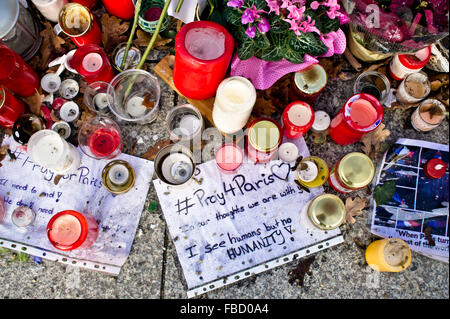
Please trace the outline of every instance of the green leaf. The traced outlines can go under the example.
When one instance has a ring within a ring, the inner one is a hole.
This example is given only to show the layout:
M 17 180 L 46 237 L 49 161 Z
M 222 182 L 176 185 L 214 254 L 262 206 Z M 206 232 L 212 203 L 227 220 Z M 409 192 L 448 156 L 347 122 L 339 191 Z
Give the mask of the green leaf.
M 289 32 L 289 22 L 288 24 L 285 20 L 284 22 L 281 17 L 274 14 L 271 14 L 269 17 L 270 28 L 270 32 L 277 33 Z
M 293 50 L 302 54 L 303 56 L 306 52 L 312 56 L 319 56 L 327 52 L 328 50 L 327 46 L 322 42 L 317 34 L 313 32 L 308 33 L 302 33 L 299 37 L 292 33 L 289 39 L 289 47 Z
M 247 60 L 254 56 L 255 51 L 257 48 L 255 41 L 251 38 L 245 35 L 245 36 L 240 42 L 237 48 L 237 52 L 239 59 L 243 60 Z
M 230 7 L 226 7 L 223 13 L 223 14 L 225 21 L 226 21 L 231 24 L 237 26 L 241 25 L 241 21 L 242 15 L 241 11 L 235 8 Z
M 377 185 L 373 193 L 373 195 L 377 205 L 383 205 L 387 203 L 391 200 L 394 195 L 396 191 L 396 185 L 395 181 L 392 180 L 387 182 L 382 185 Z
M 259 49 L 263 50 L 268 48 L 272 45 L 271 44 L 268 38 L 265 34 L 258 33 L 256 37 L 254 38 L 254 42 L 258 49 Z
M 293 50 L 287 46 L 286 46 L 282 52 L 283 52 L 283 57 L 290 62 L 297 64 L 299 64 L 303 63 L 303 59 L 304 53 Z
M 331 32 L 336 31 L 340 28 L 340 22 L 338 18 L 332 19 L 329 18 L 326 13 L 321 16 L 318 24 L 317 27 L 321 32 L 322 34 L 326 34 Z
M 151 212 L 155 211 L 157 209 L 158 205 L 159 204 L 155 201 L 152 201 L 148 207 L 148 211 Z
M 268 38 L 271 44 L 269 45 L 271 46 L 266 49 L 262 50 L 261 51 L 257 56 L 259 58 L 266 61 L 279 61 L 284 57 L 283 52 L 283 48 L 287 42 L 284 34 L 279 33 L 275 33 L 269 32 L 269 34 Z

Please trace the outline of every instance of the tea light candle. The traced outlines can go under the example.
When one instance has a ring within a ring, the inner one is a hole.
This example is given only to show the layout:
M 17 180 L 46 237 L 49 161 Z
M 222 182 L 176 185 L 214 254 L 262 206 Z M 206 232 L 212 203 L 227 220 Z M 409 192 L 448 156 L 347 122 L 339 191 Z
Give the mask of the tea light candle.
M 79 87 L 78 82 L 72 79 L 67 79 L 62 82 L 59 91 L 60 95 L 65 99 L 69 99 L 69 100 L 74 98 L 78 95 L 79 91 Z
M 58 121 L 53 124 L 51 129 L 59 134 L 62 138 L 67 139 L 71 134 L 71 129 L 70 125 L 66 122 L 62 121 Z
M 76 249 L 83 249 L 92 245 L 96 240 L 98 236 L 98 224 L 94 217 L 89 215 L 70 210 L 66 210 L 58 213 L 52 217 L 47 225 L 47 236 L 51 244 L 56 248 L 63 251 L 68 251 Z
M 314 122 L 311 128 L 311 131 L 315 133 L 322 133 L 328 130 L 331 122 L 331 119 L 329 115 L 324 111 L 316 111 L 314 117 Z
M 313 104 L 325 87 L 327 83 L 327 74 L 324 68 L 319 64 L 315 64 L 301 71 L 294 73 L 291 79 L 291 83 L 289 93 L 289 97 L 292 102 L 297 101 L 303 101 L 311 105 Z
M 278 154 L 280 159 L 284 162 L 289 163 L 296 161 L 298 157 L 299 152 L 298 147 L 293 143 L 288 142 L 281 144 L 278 150 Z
M 312 126 L 314 122 L 315 116 L 314 112 L 309 104 L 300 101 L 296 101 L 288 105 L 285 109 L 282 116 L 283 128 L 283 133 L 287 138 L 292 139 L 296 139 L 304 136 L 307 132 Z
M 217 91 L 213 109 L 213 120 L 217 129 L 222 132 L 228 134 L 232 134 L 237 132 L 246 126 L 256 101 L 256 89 L 250 81 L 242 77 L 234 77 L 228 78 L 221 82 Z
M 325 161 L 318 157 L 314 156 L 310 156 L 303 159 L 298 166 L 296 172 L 297 181 L 304 186 L 308 188 L 314 188 L 322 186 L 327 180 L 329 176 L 329 172 L 328 167 Z
M 162 173 L 164 177 L 169 183 L 177 185 L 184 184 L 192 177 L 194 170 L 192 159 L 185 154 L 179 153 L 175 153 L 169 155 L 162 164 Z
M 12 222 L 18 227 L 27 227 L 31 225 L 35 220 L 36 214 L 33 210 L 28 207 L 24 206 L 20 206 L 15 209 L 12 213 L 11 218 Z
M 114 71 L 110 62 L 106 54 L 103 49 L 99 46 L 95 44 L 87 44 L 78 49 L 74 54 L 71 63 L 76 71 L 81 75 L 82 75 L 85 80 L 89 84 L 99 81 L 110 83 L 115 76 Z
M 177 34 L 175 41 L 175 58 L 173 74 L 174 85 L 181 94 L 190 99 L 201 100 L 209 98 L 214 96 L 219 85 L 225 77 L 234 49 L 234 40 L 230 33 L 222 26 L 216 23 L 209 21 L 196 21 L 184 25 Z
M 64 5 L 68 3 L 68 0 L 32 0 L 32 1 L 36 7 L 41 13 L 44 17 L 54 23 L 58 22 L 58 20 L 59 14 Z
M 111 167 L 108 173 L 109 178 L 112 183 L 119 186 L 123 185 L 127 183 L 129 179 L 129 172 L 128 168 L 124 165 L 120 164 L 116 164 Z
M 306 182 L 310 182 L 316 179 L 318 175 L 318 168 L 316 164 L 314 162 L 310 161 L 305 161 L 301 163 L 306 167 L 301 167 L 305 169 L 299 169 L 298 172 L 298 176 L 301 181 Z
M 241 149 L 236 145 L 231 143 L 228 143 L 223 145 L 217 150 L 215 158 L 218 166 L 221 171 L 226 174 L 235 174 L 243 162 L 243 153 Z
M 430 131 L 439 126 L 444 119 L 446 110 L 444 105 L 439 100 L 433 99 L 427 99 L 420 104 L 412 114 L 411 119 L 411 124 L 417 131 L 422 132 L 426 132 Z
M 49 93 L 54 93 L 58 91 L 60 89 L 61 85 L 61 78 L 55 73 L 47 73 L 41 80 L 41 86 L 43 90 Z
M 62 105 L 61 109 L 59 111 L 60 118 L 64 121 L 69 122 L 69 123 L 75 121 L 78 117 L 80 113 L 79 107 L 78 106 L 75 102 L 69 101 Z
M 126 110 L 129 115 L 135 118 L 137 118 L 141 117 L 146 113 L 147 109 L 143 104 L 144 100 L 144 98 L 138 96 L 134 96 L 136 97 L 132 97 L 127 103 L 126 106 Z
M 337 143 L 341 145 L 347 145 L 352 144 L 360 140 L 363 136 L 377 128 L 381 124 L 383 117 L 383 108 L 380 102 L 376 98 L 369 94 L 361 93 L 353 96 L 348 100 L 331 122 L 330 127 L 330 137 Z
M 436 158 L 434 158 L 426 162 L 424 169 L 424 174 L 429 178 L 433 179 L 437 179 L 442 178 L 445 174 L 448 166 L 445 162 L 440 159 Z
M 389 73 L 391 77 L 398 81 L 402 81 L 407 75 L 412 73 L 419 72 L 429 61 L 431 57 L 431 46 L 430 46 L 416 52 L 413 54 L 395 54 L 389 66 Z
M 99 93 L 95 95 L 93 100 L 96 107 L 100 110 L 105 110 L 108 106 L 108 94 L 106 93 Z
M 402 82 L 399 86 L 396 92 L 396 98 L 398 102 L 405 104 L 410 104 L 417 103 L 424 99 L 430 93 L 431 89 L 431 85 L 426 74 L 419 72 L 421 73 L 413 73 L 408 75 Z
M 403 240 L 396 238 L 392 238 L 388 239 L 383 239 L 372 242 L 366 249 L 365 256 L 367 264 L 374 270 L 382 272 L 400 272 L 406 270 L 409 266 L 411 262 L 411 251 L 408 245 Z

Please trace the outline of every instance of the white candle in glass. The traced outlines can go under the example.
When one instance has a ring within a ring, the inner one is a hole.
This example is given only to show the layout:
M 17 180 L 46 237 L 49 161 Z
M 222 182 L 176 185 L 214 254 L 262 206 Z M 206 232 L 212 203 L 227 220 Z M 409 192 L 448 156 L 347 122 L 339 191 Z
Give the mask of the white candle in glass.
M 396 98 L 398 102 L 405 104 L 411 104 L 420 102 L 428 96 L 431 90 L 431 85 L 426 74 L 421 72 L 410 74 L 402 81 L 397 90 L 396 94 Z
M 112 183 L 119 186 L 123 185 L 127 183 L 129 179 L 129 172 L 128 168 L 124 165 L 120 164 L 116 164 L 109 169 L 108 176 L 109 178 Z
M 27 145 L 27 152 L 33 162 L 38 165 L 52 170 L 56 173 L 60 175 L 68 174 L 73 172 L 79 167 L 81 160 L 78 150 L 72 145 L 66 142 L 57 132 L 50 130 L 42 130 L 35 133 L 30 139 Z
M 146 113 L 147 109 L 143 104 L 144 100 L 144 98 L 137 96 L 135 96 L 128 101 L 126 105 L 126 112 L 131 116 L 135 118 L 137 118 L 141 117 Z
M 107 108 L 108 106 L 108 97 L 107 93 L 99 93 L 95 95 L 93 100 L 95 105 L 99 110 L 103 110 Z
M 229 134 L 235 133 L 242 129 L 247 123 L 253 108 L 256 101 L 256 92 L 255 88 L 251 82 L 243 77 L 236 76 L 224 79 L 218 88 L 214 104 L 213 113 L 213 120 L 215 125 L 218 130 L 224 133 Z
M 58 20 L 59 14 L 63 6 L 69 2 L 68 0 L 32 0 L 32 1 L 36 7 L 41 13 L 44 17 L 52 22 L 58 22 Z

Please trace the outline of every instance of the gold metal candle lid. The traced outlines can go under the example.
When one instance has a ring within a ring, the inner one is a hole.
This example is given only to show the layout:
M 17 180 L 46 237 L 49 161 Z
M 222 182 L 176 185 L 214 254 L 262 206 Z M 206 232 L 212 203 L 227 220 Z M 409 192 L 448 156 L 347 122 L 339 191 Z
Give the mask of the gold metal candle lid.
M 331 230 L 337 228 L 344 222 L 346 214 L 345 206 L 341 199 L 335 195 L 329 194 L 324 194 L 318 196 L 311 201 L 308 208 L 308 215 L 313 225 L 320 229 L 325 230 Z
M 368 185 L 372 180 L 374 176 L 375 171 L 374 166 L 372 161 L 369 157 L 362 153 L 358 152 L 354 152 L 346 155 L 341 159 L 338 165 L 337 173 L 342 183 L 346 186 L 353 189 L 357 189 L 362 188 Z
M 102 182 L 105 188 L 109 191 L 114 194 L 120 194 L 128 192 L 134 185 L 135 181 L 135 172 L 128 162 L 121 160 L 115 160 L 108 163 L 104 168 L 102 172 Z M 114 183 L 109 177 L 109 173 L 112 168 L 117 165 L 121 165 L 125 166 L 128 170 L 129 175 L 128 176 L 128 180 L 124 184 L 118 185 Z
M 92 25 L 93 17 L 91 13 L 87 8 L 80 4 L 76 3 L 69 3 L 64 6 L 60 13 L 59 18 L 59 22 L 64 33 L 65 33 L 69 36 L 73 36 L 77 37 L 83 35 L 89 31 Z
M 280 131 L 276 124 L 268 120 L 262 120 L 255 123 L 249 130 L 249 142 L 256 150 L 264 152 L 269 152 L 275 149 L 279 146 L 281 139 Z

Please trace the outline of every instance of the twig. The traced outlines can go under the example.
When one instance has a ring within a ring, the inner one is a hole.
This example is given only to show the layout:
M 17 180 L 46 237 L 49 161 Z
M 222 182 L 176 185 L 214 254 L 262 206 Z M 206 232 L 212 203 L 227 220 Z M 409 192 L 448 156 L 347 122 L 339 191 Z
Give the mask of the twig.
M 142 0 L 137 0 L 135 8 L 135 15 L 132 28 L 131 33 L 129 37 L 120 68 L 122 70 L 124 70 L 129 51 L 132 41 L 134 37 L 138 22 L 141 5 Z

